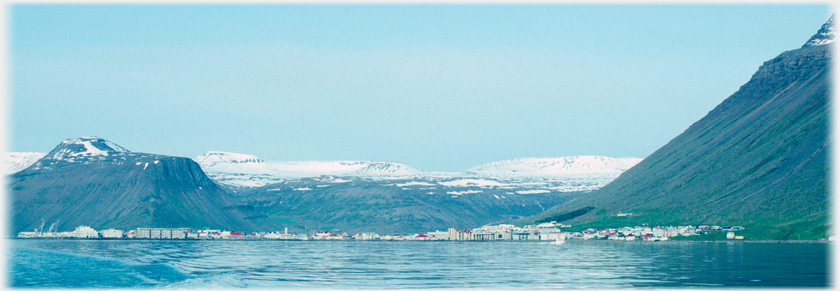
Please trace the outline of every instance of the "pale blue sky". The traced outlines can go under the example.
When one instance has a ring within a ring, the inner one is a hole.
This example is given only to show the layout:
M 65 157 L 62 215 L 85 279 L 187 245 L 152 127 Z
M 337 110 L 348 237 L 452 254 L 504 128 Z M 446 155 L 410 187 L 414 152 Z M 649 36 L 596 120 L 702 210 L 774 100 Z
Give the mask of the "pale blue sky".
M 832 9 L 826 5 L 404 5 L 267 5 L 245 6 L 191 5 L 14 5 L 9 7 L 10 93 L 10 151 L 49 151 L 63 139 L 95 134 L 133 151 L 192 157 L 214 150 L 253 154 L 267 160 L 367 160 L 405 163 L 423 170 L 461 170 L 484 163 L 513 158 L 594 155 L 643 158 L 674 138 L 744 84 L 762 63 L 787 50 L 797 49 L 827 21 Z

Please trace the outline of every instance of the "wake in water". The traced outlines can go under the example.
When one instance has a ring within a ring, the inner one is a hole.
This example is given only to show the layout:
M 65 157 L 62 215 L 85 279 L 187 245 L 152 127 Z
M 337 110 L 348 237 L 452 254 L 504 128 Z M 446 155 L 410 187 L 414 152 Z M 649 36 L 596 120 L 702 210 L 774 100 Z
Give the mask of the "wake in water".
M 117 260 L 113 260 L 25 248 L 12 248 L 9 259 L 11 274 L 11 287 L 70 288 L 171 288 L 179 289 L 192 288 L 243 288 L 248 286 L 236 274 L 224 273 L 202 277 L 189 276 L 178 271 L 168 264 L 132 264 Z

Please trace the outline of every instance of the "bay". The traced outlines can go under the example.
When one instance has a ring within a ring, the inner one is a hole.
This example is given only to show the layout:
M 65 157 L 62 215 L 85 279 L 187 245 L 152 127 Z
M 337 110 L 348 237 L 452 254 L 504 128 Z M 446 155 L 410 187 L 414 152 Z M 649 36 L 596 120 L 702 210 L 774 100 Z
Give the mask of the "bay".
M 560 245 L 543 242 L 306 241 L 156 240 L 33 240 L 7 240 L 8 277 L 10 287 L 63 288 L 371 288 L 525 288 L 529 289 L 584 288 L 625 288 L 826 287 L 830 285 L 829 243 L 668 242 L 569 241 Z

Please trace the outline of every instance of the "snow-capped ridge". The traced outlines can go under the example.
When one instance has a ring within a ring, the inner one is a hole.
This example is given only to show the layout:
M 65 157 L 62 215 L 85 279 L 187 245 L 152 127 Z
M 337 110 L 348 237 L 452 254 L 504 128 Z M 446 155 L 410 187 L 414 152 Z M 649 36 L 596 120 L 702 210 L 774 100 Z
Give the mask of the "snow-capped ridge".
M 422 175 L 422 172 L 407 165 L 397 163 L 362 161 L 265 161 L 253 155 L 214 151 L 211 151 L 194 159 L 210 177 L 224 184 L 239 187 L 257 187 L 290 179 L 308 178 L 324 176 L 371 177 L 384 178 Z
M 525 158 L 495 162 L 477 166 L 465 171 L 449 172 L 425 172 L 404 164 L 387 162 L 357 161 L 264 161 L 252 155 L 221 152 L 210 152 L 195 159 L 209 177 L 221 183 L 236 187 L 258 187 L 288 180 L 326 176 L 337 177 L 351 177 L 382 180 L 396 179 L 422 181 L 416 184 L 402 183 L 404 187 L 437 185 L 447 187 L 515 187 L 525 185 L 529 187 L 541 187 L 555 191 L 589 191 L 604 185 L 640 161 L 640 158 L 615 158 L 599 156 L 578 156 L 551 158 Z
M 825 45 L 833 43 L 835 36 L 835 28 L 833 23 L 834 15 L 833 13 L 828 21 L 822 26 L 820 30 L 807 41 L 802 47 L 816 46 Z
M 131 152 L 126 149 L 114 143 L 104 139 L 96 137 L 79 137 L 81 138 L 67 139 L 63 141 L 55 148 L 52 151 L 45 155 L 45 158 L 56 160 L 62 160 L 98 156 L 106 156 L 118 153 L 126 153 Z
M 30 166 L 46 155 L 45 153 L 35 152 L 12 152 L 8 153 L 4 153 L 3 158 L 3 174 L 12 174 L 22 170 Z
M 401 176 L 406 176 L 421 175 L 422 172 L 407 165 L 397 163 L 383 162 L 358 162 L 364 164 L 364 167 L 352 172 L 352 176 Z
M 211 164 L 216 163 L 263 163 L 264 161 L 257 157 L 252 155 L 235 153 L 218 151 L 210 151 L 206 153 L 195 158 L 194 160 L 199 163 Z
M 634 166 L 643 159 L 637 158 L 618 158 L 599 156 L 569 156 L 565 157 L 541 158 L 524 158 L 498 161 L 481 165 L 471 168 L 466 171 L 481 176 L 559 176 L 593 174 L 619 174 Z

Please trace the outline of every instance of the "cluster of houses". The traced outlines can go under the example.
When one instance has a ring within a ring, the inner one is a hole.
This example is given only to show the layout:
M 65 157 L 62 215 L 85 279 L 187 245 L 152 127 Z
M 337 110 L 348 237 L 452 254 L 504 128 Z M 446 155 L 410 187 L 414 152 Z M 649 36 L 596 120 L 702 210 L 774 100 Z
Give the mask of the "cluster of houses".
M 482 226 L 478 228 L 461 230 L 453 228 L 443 231 L 435 231 L 422 234 L 404 235 L 381 235 L 374 233 L 363 233 L 352 235 L 342 232 L 321 231 L 308 234 L 289 234 L 287 228 L 283 232 L 251 233 L 209 229 L 197 230 L 186 228 L 139 228 L 127 231 L 112 229 L 97 231 L 88 226 L 79 226 L 74 231 L 48 232 L 43 233 L 36 230 L 31 232 L 20 232 L 17 238 L 91 238 L 130 239 L 227 239 L 310 240 L 435 240 L 478 241 L 546 241 L 599 239 L 633 241 L 664 241 L 676 236 L 692 236 L 714 231 L 727 232 L 727 239 L 743 239 L 743 236 L 736 236 L 734 231 L 745 230 L 740 226 L 667 226 L 640 226 L 598 230 L 594 229 L 572 232 L 560 230 L 571 226 L 552 222 L 522 227 L 506 224 Z

